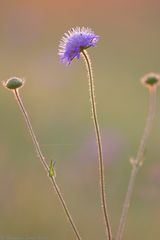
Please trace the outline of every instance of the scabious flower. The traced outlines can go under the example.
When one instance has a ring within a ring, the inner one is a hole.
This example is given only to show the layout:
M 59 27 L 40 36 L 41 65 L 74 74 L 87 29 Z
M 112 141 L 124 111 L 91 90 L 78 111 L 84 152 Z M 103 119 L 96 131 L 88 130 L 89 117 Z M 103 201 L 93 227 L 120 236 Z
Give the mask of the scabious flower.
M 73 28 L 66 33 L 65 34 L 60 43 L 58 55 L 59 55 L 60 59 L 61 62 L 64 63 L 70 64 L 72 60 L 76 57 L 79 59 L 80 57 L 80 53 L 84 50 L 92 46 L 95 46 L 99 39 L 99 36 L 95 35 L 95 33 L 89 28 L 81 27 L 83 28 L 77 27 L 75 28 Z
M 85 63 L 88 75 L 88 82 L 91 107 L 92 118 L 94 123 L 96 140 L 97 140 L 97 147 L 99 166 L 99 175 L 100 189 L 101 205 L 104 218 L 105 226 L 107 237 L 107 239 L 111 240 L 112 239 L 112 235 L 109 218 L 108 215 L 107 205 L 105 195 L 104 169 L 104 165 L 101 136 L 98 119 L 96 107 L 96 102 L 94 90 L 94 82 L 92 69 L 91 65 L 91 61 L 86 49 L 92 46 L 95 46 L 99 39 L 99 36 L 95 35 L 95 34 L 91 29 L 83 27 L 82 28 L 78 27 L 77 26 L 74 30 L 73 27 L 67 34 L 66 32 L 60 43 L 59 51 L 58 53 L 60 57 L 60 62 L 70 64 L 72 60 L 76 57 L 78 59 L 79 59 L 81 54 Z

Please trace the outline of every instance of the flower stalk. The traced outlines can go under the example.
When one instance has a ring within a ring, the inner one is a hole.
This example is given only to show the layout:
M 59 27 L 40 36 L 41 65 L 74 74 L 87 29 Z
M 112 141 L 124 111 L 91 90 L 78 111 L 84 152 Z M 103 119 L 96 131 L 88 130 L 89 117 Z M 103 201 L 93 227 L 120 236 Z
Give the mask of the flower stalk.
M 147 117 L 145 126 L 143 134 L 140 143 L 137 153 L 136 157 L 135 159 L 131 159 L 130 161 L 132 168 L 129 181 L 128 187 L 123 206 L 120 220 L 116 237 L 116 240 L 122 240 L 126 223 L 129 207 L 130 207 L 131 199 L 133 192 L 135 184 L 137 174 L 144 161 L 144 155 L 147 142 L 151 129 L 153 125 L 153 121 L 155 116 L 156 102 L 156 96 L 157 86 L 159 85 L 160 81 L 160 75 L 158 75 L 151 73 L 152 74 L 148 74 L 143 78 L 142 79 L 142 83 L 149 91 L 149 104 Z
M 99 178 L 100 188 L 101 202 L 102 211 L 104 216 L 104 220 L 106 228 L 106 233 L 108 237 L 109 240 L 112 240 L 112 235 L 110 222 L 108 214 L 106 199 L 105 189 L 104 170 L 104 162 L 103 157 L 102 142 L 101 137 L 100 130 L 97 113 L 95 96 L 94 89 L 94 83 L 92 70 L 91 63 L 89 56 L 86 50 L 83 50 L 81 53 L 84 59 L 86 66 L 88 74 L 89 91 L 90 97 L 91 108 L 93 121 L 94 123 L 95 131 L 97 142 L 98 151 L 99 163 Z
M 61 190 L 60 190 L 56 181 L 54 172 L 53 165 L 53 164 L 50 166 L 49 167 L 42 152 L 36 136 L 33 129 L 32 125 L 25 107 L 19 93 L 19 87 L 22 87 L 23 85 L 22 80 L 18 78 L 12 78 L 8 80 L 6 84 L 4 82 L 5 87 L 13 91 L 15 98 L 19 106 L 21 112 L 23 116 L 26 123 L 26 125 L 31 136 L 33 144 L 36 150 L 38 156 L 46 172 L 48 177 L 49 177 L 60 202 L 67 218 L 69 222 L 73 232 L 76 237 L 76 239 L 81 240 L 81 238 L 78 230 L 73 219 L 69 210 L 62 195 Z

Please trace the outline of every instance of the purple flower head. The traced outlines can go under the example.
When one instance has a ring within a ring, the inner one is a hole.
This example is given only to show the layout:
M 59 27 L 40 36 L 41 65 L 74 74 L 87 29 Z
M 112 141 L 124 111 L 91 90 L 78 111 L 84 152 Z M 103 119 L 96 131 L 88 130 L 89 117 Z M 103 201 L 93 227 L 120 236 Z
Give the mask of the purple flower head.
M 99 39 L 99 36 L 95 35 L 95 33 L 89 28 L 81 27 L 83 28 L 77 27 L 75 28 L 73 28 L 65 34 L 60 43 L 58 55 L 60 56 L 60 60 L 63 64 L 64 63 L 70 64 L 72 60 L 76 57 L 79 59 L 80 57 L 80 53 L 84 50 L 92 46 L 95 46 Z

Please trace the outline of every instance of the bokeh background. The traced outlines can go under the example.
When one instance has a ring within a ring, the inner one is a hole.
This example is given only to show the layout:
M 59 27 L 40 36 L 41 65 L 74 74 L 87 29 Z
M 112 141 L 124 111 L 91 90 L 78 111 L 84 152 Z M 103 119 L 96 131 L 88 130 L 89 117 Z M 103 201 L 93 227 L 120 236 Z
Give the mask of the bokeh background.
M 26 78 L 26 83 L 21 93 L 44 154 L 48 160 L 52 159 L 56 161 L 57 181 L 84 239 L 101 240 L 105 239 L 99 196 L 97 151 L 93 126 L 91 118 L 86 73 L 83 61 L 74 60 L 69 67 L 60 64 L 57 54 L 59 42 L 64 32 L 75 26 L 89 26 L 101 37 L 97 47 L 88 50 L 92 60 L 96 85 L 96 94 L 98 111 L 102 134 L 104 151 L 107 192 L 109 211 L 114 234 L 117 228 L 131 168 L 129 162 L 130 156 L 135 156 L 143 130 L 147 112 L 148 94 L 138 80 L 145 74 L 151 71 L 160 72 L 160 60 L 159 56 L 160 46 L 160 2 L 156 0 L 122 0 L 116 1 L 100 0 L 76 1 L 70 0 L 66 1 L 10 0 L 0 0 L 0 80 L 5 80 L 12 76 Z M 7 237 L 24 238 L 66 240 L 75 239 L 55 194 L 45 173 L 38 160 L 29 135 L 27 131 L 13 94 L 0 86 L 0 93 L 0 239 Z M 160 92 L 157 96 L 157 112 L 152 132 L 147 147 L 145 162 L 138 176 L 130 210 L 124 238 L 125 240 L 146 239 L 144 240 L 158 239 L 160 235 L 160 150 L 159 146 L 160 140 Z

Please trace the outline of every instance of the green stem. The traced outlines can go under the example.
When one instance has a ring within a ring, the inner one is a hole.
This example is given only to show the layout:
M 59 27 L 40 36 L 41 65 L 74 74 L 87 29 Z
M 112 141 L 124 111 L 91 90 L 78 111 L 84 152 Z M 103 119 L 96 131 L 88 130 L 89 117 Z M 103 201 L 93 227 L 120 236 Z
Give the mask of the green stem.
M 137 174 L 139 169 L 143 162 L 144 158 L 144 153 L 146 145 L 149 135 L 150 131 L 152 127 L 153 121 L 155 115 L 156 101 L 156 89 L 154 89 L 149 91 L 150 96 L 149 97 L 149 106 L 148 113 L 143 135 L 139 146 L 136 158 L 132 160 L 131 161 L 132 168 L 129 182 L 128 187 L 128 188 L 124 202 L 124 204 L 122 210 L 120 221 L 118 228 L 117 234 L 116 236 L 116 240 L 122 240 L 123 235 L 126 223 L 127 217 L 128 212 L 130 204 L 133 191 Z
M 24 117 L 26 124 L 31 136 L 33 143 L 34 146 L 37 152 L 37 154 L 40 160 L 50 179 L 53 186 L 64 211 L 67 218 L 68 219 L 74 233 L 76 237 L 76 239 L 81 240 L 81 238 L 76 226 L 68 209 L 65 202 L 61 192 L 57 184 L 54 176 L 49 176 L 49 167 L 43 155 L 40 147 L 35 134 L 32 127 L 29 117 L 23 103 L 21 98 L 17 89 L 16 88 L 13 92 L 18 103 L 20 110 L 22 113 Z
M 89 56 L 87 52 L 88 51 L 83 50 L 82 53 L 82 55 L 85 61 L 88 73 L 89 87 L 90 98 L 92 114 L 94 124 L 95 128 L 96 137 L 97 141 L 98 152 L 99 160 L 99 168 L 100 186 L 101 203 L 102 211 L 104 216 L 104 220 L 106 228 L 106 233 L 108 237 L 109 240 L 112 240 L 112 235 L 110 223 L 108 214 L 106 201 L 105 190 L 104 171 L 104 164 L 103 157 L 102 144 L 100 130 L 98 120 L 96 107 L 96 103 L 94 91 L 94 83 L 92 70 L 91 63 Z

